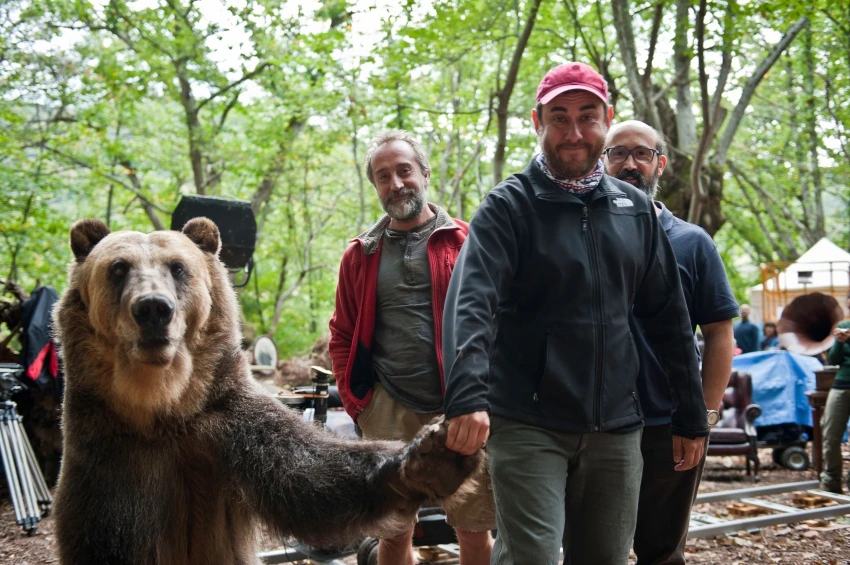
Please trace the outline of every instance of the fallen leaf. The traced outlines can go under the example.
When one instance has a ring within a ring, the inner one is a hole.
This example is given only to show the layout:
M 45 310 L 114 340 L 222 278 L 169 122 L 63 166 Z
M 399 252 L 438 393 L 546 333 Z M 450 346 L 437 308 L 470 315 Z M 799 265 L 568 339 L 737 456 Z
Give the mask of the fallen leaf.
M 832 523 L 828 520 L 822 519 L 811 519 L 804 522 L 810 527 L 820 528 L 829 526 Z

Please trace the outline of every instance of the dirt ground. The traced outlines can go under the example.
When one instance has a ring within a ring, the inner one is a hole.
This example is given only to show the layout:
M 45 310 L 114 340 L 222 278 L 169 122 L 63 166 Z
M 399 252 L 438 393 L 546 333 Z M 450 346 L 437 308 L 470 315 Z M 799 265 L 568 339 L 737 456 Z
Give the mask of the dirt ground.
M 688 544 L 688 563 L 695 564 L 759 565 L 763 564 L 800 565 L 850 565 L 850 515 L 833 520 L 821 520 L 765 528 L 757 532 L 711 539 L 691 540 Z M 0 492 L 0 565 L 30 565 L 59 563 L 56 553 L 53 519 L 49 515 L 40 524 L 35 534 L 29 537 L 16 524 L 4 480 Z M 772 461 L 770 449 L 762 449 L 760 455 L 762 465 L 761 482 L 756 484 L 744 474 L 742 458 L 733 457 L 713 457 L 708 459 L 700 492 L 709 492 L 816 479 L 814 471 L 796 472 L 777 467 Z M 695 510 L 723 517 L 728 516 L 728 502 L 712 505 L 702 505 Z M 850 468 L 850 446 L 844 444 L 845 469 Z M 356 559 L 352 557 L 344 559 L 345 565 L 356 565 Z M 780 495 L 774 500 L 788 504 L 787 495 Z M 450 564 L 458 561 L 446 559 L 434 562 Z

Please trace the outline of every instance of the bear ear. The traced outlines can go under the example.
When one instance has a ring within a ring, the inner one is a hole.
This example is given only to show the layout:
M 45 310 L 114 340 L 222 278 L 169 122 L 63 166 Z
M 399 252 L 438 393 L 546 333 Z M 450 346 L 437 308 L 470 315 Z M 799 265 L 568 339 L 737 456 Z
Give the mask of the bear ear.
M 86 219 L 75 222 L 70 231 L 70 246 L 78 263 L 84 262 L 87 257 L 95 246 L 110 233 L 109 228 L 101 221 L 94 219 Z
M 221 247 L 221 240 L 219 231 L 216 225 L 206 217 L 194 218 L 186 223 L 181 231 L 204 252 L 217 256 Z

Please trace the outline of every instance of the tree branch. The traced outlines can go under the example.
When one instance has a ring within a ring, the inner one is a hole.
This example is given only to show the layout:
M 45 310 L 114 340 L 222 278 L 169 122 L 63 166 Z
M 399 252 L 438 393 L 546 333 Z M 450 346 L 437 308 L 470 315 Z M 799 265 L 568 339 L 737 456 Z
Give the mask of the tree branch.
M 431 108 L 425 108 L 420 106 L 416 106 L 404 104 L 397 104 L 394 102 L 387 102 L 384 100 L 379 100 L 379 103 L 384 104 L 391 104 L 399 108 L 439 115 L 451 116 L 458 115 L 474 115 L 479 114 L 487 110 L 487 108 L 481 108 L 466 110 L 439 110 Z
M 498 92 L 498 104 L 496 112 L 498 121 L 498 139 L 494 157 L 493 168 L 494 183 L 500 183 L 502 178 L 506 146 L 508 111 L 510 99 L 516 82 L 522 57 L 535 24 L 537 14 L 542 0 L 533 0 L 524 27 L 515 47 L 504 85 Z
M 678 141 L 677 153 L 687 156 L 691 155 L 697 150 L 698 142 L 696 120 L 692 109 L 693 105 L 690 81 L 690 72 L 692 56 L 689 40 L 690 30 L 690 0 L 675 0 L 676 6 L 676 20 L 674 40 L 674 61 L 676 73 L 676 130 Z
M 305 122 L 300 116 L 292 116 L 282 137 L 278 144 L 278 151 L 256 190 L 253 195 L 251 201 L 251 207 L 254 214 L 259 215 L 260 211 L 269 200 L 276 186 L 281 173 L 283 172 L 284 165 L 289 143 L 298 136 L 303 128 Z
M 643 89 L 649 97 L 652 83 L 651 78 L 653 67 L 653 60 L 657 43 L 661 22 L 664 11 L 664 2 L 660 1 L 656 3 L 650 39 L 650 43 L 643 75 Z M 652 96 L 651 104 L 655 104 L 655 98 Z
M 215 131 L 216 135 L 220 133 L 223 128 L 223 126 L 229 113 L 235 106 L 238 102 L 239 94 L 237 93 L 227 104 L 222 112 L 217 126 Z
M 120 164 L 125 168 L 127 175 L 136 191 L 137 198 L 141 200 L 142 206 L 154 226 L 155 230 L 164 230 L 166 229 L 162 221 L 155 212 L 156 208 L 150 201 L 141 196 L 141 182 L 138 177 L 135 170 L 129 161 L 125 160 Z
M 781 54 L 809 22 L 808 17 L 801 17 L 792 25 L 781 39 L 758 66 L 751 77 L 747 80 L 740 98 L 724 130 L 715 152 L 712 158 L 712 162 L 719 166 L 723 166 L 726 162 L 732 140 L 743 118 L 752 97 L 757 87 L 763 78 Z
M 736 5 L 735 0 L 728 0 L 728 6 L 725 13 L 724 26 L 721 67 L 718 77 L 714 95 L 713 95 L 709 119 L 713 121 L 722 101 L 723 94 L 731 70 L 734 26 L 734 17 Z
M 775 240 L 773 236 L 774 231 L 768 228 L 764 221 L 763 211 L 756 206 L 744 183 L 738 175 L 733 172 L 733 175 L 748 204 L 749 210 L 752 215 L 756 220 L 760 228 L 761 233 L 764 235 L 773 250 L 780 256 L 783 261 L 787 260 L 787 256 Z M 775 216 L 770 216 L 774 226 L 774 230 L 781 231 L 781 227 L 777 225 Z
M 248 80 L 252 79 L 262 73 L 265 68 L 271 66 L 269 62 L 264 62 L 257 65 L 253 71 L 246 73 L 239 79 L 214 92 L 208 97 L 198 102 L 196 106 L 196 111 L 200 111 L 204 106 L 216 98 L 224 94 Z
M 844 129 L 844 125 L 842 121 L 835 112 L 833 99 L 832 96 L 832 84 L 829 76 L 823 76 L 825 87 L 826 108 L 836 125 L 836 129 L 838 133 L 838 138 L 839 144 L 846 160 L 850 163 L 850 148 L 845 140 L 848 138 L 847 134 Z
M 577 8 L 570 0 L 564 0 L 564 4 L 571 16 L 573 21 L 573 27 L 582 39 L 582 41 L 592 58 L 596 61 L 603 60 L 602 56 L 593 44 L 587 37 L 584 32 L 584 26 L 581 24 Z
M 807 235 L 809 230 L 793 213 L 786 204 L 781 202 L 766 190 L 758 183 L 753 180 L 730 160 L 727 164 L 730 171 L 735 176 L 741 179 L 754 189 L 765 204 L 767 211 L 772 214 L 774 210 L 778 209 L 782 211 L 782 215 L 786 218 L 793 224 L 800 234 Z M 793 250 L 793 242 L 789 248 Z
M 135 186 L 128 184 L 118 177 L 110 173 L 106 173 L 100 170 L 96 167 L 77 158 L 62 152 L 49 146 L 43 142 L 39 142 L 38 146 L 75 164 L 91 171 L 98 176 L 118 185 L 132 193 L 141 201 L 145 211 L 155 228 L 155 229 L 160 230 L 164 229 L 162 221 L 156 213 L 156 211 L 166 214 L 170 214 L 169 211 L 155 204 L 145 197 L 141 190 L 141 184 L 134 173 L 130 176 L 131 180 Z
M 628 87 L 635 105 L 636 117 L 647 122 L 658 131 L 663 134 L 664 130 L 656 106 L 650 102 L 651 96 L 643 87 L 645 82 L 652 82 L 645 76 L 641 76 L 638 69 L 635 41 L 629 5 L 629 0 L 612 0 L 611 5 L 616 33 L 621 54 L 624 64 Z
M 725 108 L 719 107 L 714 122 L 705 122 L 701 139 L 691 165 L 690 175 L 690 179 L 692 194 L 689 206 L 688 221 L 696 224 L 700 224 L 700 218 L 702 209 L 702 205 L 707 195 L 702 185 L 702 170 L 712 141 L 716 136 L 718 130 L 726 116 L 727 112 Z
M 728 222 L 734 227 L 734 233 L 744 240 L 743 242 L 753 247 L 755 251 L 754 255 L 764 261 L 773 261 L 776 257 L 775 249 L 766 249 L 763 244 L 750 235 L 753 230 L 751 225 L 741 220 L 740 215 L 728 215 Z M 739 203 L 724 199 L 723 202 L 724 206 L 749 210 L 749 208 L 743 207 Z M 780 256 L 785 258 L 785 255 Z

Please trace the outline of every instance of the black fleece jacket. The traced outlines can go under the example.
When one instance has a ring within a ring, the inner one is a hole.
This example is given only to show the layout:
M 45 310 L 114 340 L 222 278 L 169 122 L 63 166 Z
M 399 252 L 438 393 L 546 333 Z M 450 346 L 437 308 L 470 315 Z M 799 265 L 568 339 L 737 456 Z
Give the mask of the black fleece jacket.
M 524 172 L 507 178 L 486 196 L 470 225 L 469 234 L 454 269 L 446 300 L 443 339 L 447 418 L 486 409 L 499 416 L 550 429 L 569 432 L 628 431 L 643 425 L 635 384 L 640 363 L 628 320 L 630 310 L 642 321 L 646 336 L 669 377 L 674 407 L 672 432 L 690 438 L 708 435 L 704 398 L 692 332 L 673 251 L 647 196 L 635 187 L 605 175 L 595 190 L 582 200 L 551 183 L 533 159 Z

